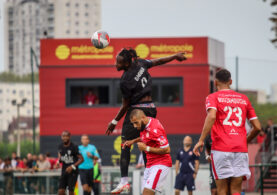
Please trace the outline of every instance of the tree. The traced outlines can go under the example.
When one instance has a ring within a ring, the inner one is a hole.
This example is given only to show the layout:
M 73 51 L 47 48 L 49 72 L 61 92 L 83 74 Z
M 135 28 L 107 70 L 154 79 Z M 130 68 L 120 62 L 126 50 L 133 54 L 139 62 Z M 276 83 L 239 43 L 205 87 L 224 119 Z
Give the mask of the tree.
M 277 48 L 277 12 L 276 12 L 273 12 L 271 17 L 268 19 L 273 23 L 273 27 L 271 29 L 274 33 L 275 31 L 275 36 L 271 41 Z M 277 11 L 277 0 L 271 0 L 271 6 L 275 8 L 276 10 Z M 267 0 L 263 0 L 265 1 Z

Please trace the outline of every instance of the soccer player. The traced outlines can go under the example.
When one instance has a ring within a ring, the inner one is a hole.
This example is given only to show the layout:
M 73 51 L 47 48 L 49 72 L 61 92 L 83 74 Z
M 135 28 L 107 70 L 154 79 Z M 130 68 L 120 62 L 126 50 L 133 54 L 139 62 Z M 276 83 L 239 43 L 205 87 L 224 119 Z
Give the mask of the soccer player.
M 217 195 L 217 190 L 215 180 L 212 172 L 211 157 L 211 152 L 212 140 L 210 135 L 206 138 L 205 145 L 205 153 L 206 157 L 205 157 L 208 162 L 209 162 L 210 174 L 209 181 L 210 185 L 211 195 Z
M 81 140 L 82 145 L 79 146 L 79 151 L 83 157 L 85 159 L 84 160 L 79 166 L 79 170 L 80 178 L 84 193 L 82 194 L 86 195 L 90 195 L 92 189 L 94 177 L 94 166 L 93 159 L 98 160 L 99 156 L 99 155 L 95 146 L 91 144 L 89 144 L 90 141 L 88 135 L 82 135 Z
M 65 191 L 68 187 L 69 195 L 74 195 L 74 190 L 78 175 L 78 165 L 82 163 L 83 162 L 83 158 L 81 154 L 79 154 L 78 146 L 71 142 L 70 137 L 71 136 L 69 131 L 63 131 L 61 136 L 62 142 L 63 143 L 59 145 L 58 152 L 59 159 L 62 164 L 62 170 L 60 179 L 59 183 L 59 187 L 58 194 L 61 195 L 66 195 Z
M 215 84 L 218 91 L 209 95 L 206 99 L 206 104 L 207 116 L 204 124 L 202 133 L 198 142 L 195 146 L 193 151 L 196 155 L 200 155 L 199 149 L 203 151 L 204 140 L 211 130 L 212 141 L 211 156 L 213 174 L 216 180 L 217 191 L 219 195 L 224 195 L 230 193 L 233 195 L 238 195 L 241 193 L 242 179 L 249 178 L 251 174 L 249 168 L 247 144 L 261 132 L 261 125 L 249 100 L 245 95 L 236 92 L 230 89 L 230 85 L 232 84 L 231 75 L 229 71 L 225 69 L 221 69 L 216 73 Z M 252 125 L 252 131 L 247 135 L 245 124 L 246 119 L 248 119 Z
M 122 105 L 118 113 L 114 119 L 110 122 L 106 131 L 108 135 L 112 133 L 118 122 L 122 117 L 126 114 L 123 124 L 122 133 L 122 145 L 125 141 L 134 139 L 139 137 L 139 133 L 133 126 L 130 121 L 130 114 L 133 109 L 142 109 L 147 116 L 155 118 L 157 113 L 156 108 L 152 100 L 151 94 L 152 90 L 152 80 L 151 76 L 147 70 L 155 66 L 162 65 L 175 60 L 181 61 L 186 60 L 184 53 L 180 53 L 167 57 L 157 59 L 149 60 L 139 59 L 137 55 L 135 50 L 131 48 L 127 49 L 123 48 L 117 56 L 116 61 L 116 67 L 118 71 L 124 71 L 120 81 L 120 87 L 123 98 L 122 101 Z M 121 150 L 120 166 L 121 174 L 121 180 L 119 184 L 111 193 L 119 193 L 125 189 L 129 189 L 131 187 L 128 183 L 128 168 L 130 160 L 130 147 L 126 147 Z
M 165 185 L 166 178 L 172 166 L 172 162 L 170 154 L 170 147 L 166 135 L 165 131 L 159 120 L 155 119 L 156 118 L 147 117 L 143 111 L 139 109 L 134 109 L 130 114 L 130 121 L 140 134 L 140 137 L 135 139 L 126 141 L 123 147 L 129 147 L 133 144 L 137 142 L 139 150 L 145 152 L 147 160 L 146 168 L 144 172 L 144 178 L 143 195 L 154 195 L 156 191 L 160 193 L 164 183 Z
M 199 157 L 196 156 L 193 152 L 192 143 L 192 139 L 190 136 L 186 136 L 183 141 L 183 143 L 184 147 L 178 151 L 178 152 L 176 160 L 176 164 L 175 168 L 176 170 L 175 191 L 175 195 L 180 195 L 180 191 L 181 191 L 185 190 L 184 189 L 186 185 L 188 192 L 189 195 L 192 195 L 194 190 L 195 190 L 195 180 L 198 172 L 199 166 Z M 180 167 L 181 164 L 181 169 Z

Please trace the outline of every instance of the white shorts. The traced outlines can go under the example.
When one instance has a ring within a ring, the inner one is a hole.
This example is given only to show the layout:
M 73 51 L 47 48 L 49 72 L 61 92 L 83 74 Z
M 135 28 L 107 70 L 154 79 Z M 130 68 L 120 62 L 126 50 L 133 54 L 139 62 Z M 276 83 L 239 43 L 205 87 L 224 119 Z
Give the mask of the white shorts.
M 163 165 L 155 165 L 148 168 L 146 168 L 144 172 L 144 181 L 143 188 L 146 188 L 155 191 L 161 192 L 163 186 L 165 182 L 170 169 L 171 168 Z
M 239 177 L 244 176 L 245 178 L 243 179 L 249 179 L 251 175 L 251 173 L 249 169 L 249 164 L 248 153 L 232 152 L 225 152 L 213 150 L 211 152 L 212 167 L 212 171 L 215 179 L 222 179 L 234 177 Z

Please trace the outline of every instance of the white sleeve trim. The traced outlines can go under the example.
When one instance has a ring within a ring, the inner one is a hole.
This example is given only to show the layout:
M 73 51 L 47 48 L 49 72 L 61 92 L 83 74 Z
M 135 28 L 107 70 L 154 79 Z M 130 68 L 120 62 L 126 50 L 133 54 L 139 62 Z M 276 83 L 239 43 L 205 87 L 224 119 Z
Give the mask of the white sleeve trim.
M 253 117 L 249 119 L 249 121 L 259 118 L 257 117 Z
M 168 144 L 164 146 L 159 147 L 161 148 L 165 148 L 169 146 L 169 144 Z
M 206 109 L 208 112 L 208 109 L 213 109 L 217 110 L 217 108 L 215 107 L 207 107 Z

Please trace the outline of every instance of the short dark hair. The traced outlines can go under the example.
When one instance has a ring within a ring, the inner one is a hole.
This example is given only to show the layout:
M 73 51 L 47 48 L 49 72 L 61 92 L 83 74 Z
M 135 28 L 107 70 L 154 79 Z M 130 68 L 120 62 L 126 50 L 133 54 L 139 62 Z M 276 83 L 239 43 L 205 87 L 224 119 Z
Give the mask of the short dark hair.
M 215 76 L 217 80 L 223 83 L 226 83 L 230 81 L 231 79 L 231 73 L 226 69 L 220 69 L 216 74 L 216 76 Z
M 142 110 L 138 109 L 135 109 L 131 111 L 130 118 L 131 119 L 135 116 L 137 116 L 141 113 L 145 114 Z
M 71 134 L 68 130 L 64 130 L 62 133 L 62 134 L 65 133 L 69 136 L 71 136 Z

